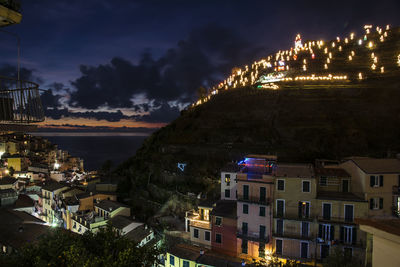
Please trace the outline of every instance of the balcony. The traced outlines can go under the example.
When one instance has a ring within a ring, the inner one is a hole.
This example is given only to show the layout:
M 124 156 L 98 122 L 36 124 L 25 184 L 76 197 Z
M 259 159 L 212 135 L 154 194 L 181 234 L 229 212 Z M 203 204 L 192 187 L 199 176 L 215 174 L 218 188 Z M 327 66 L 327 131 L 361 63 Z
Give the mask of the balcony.
M 251 196 L 245 197 L 242 195 L 238 195 L 238 201 L 251 203 L 263 205 L 270 205 L 271 203 L 271 199 L 269 198 L 260 199 L 260 197 L 256 197 Z
M 20 23 L 22 16 L 20 12 L 20 2 L 15 0 L 0 0 L 0 27 Z
M 268 235 L 260 236 L 259 232 L 246 231 L 244 232 L 240 230 L 237 233 L 237 237 L 239 238 L 248 240 L 258 242 L 268 243 L 269 241 L 269 237 Z
M 274 218 L 280 218 L 286 220 L 302 221 L 306 221 L 311 222 L 315 219 L 315 216 L 310 216 L 312 215 L 307 216 L 303 215 L 299 216 L 298 214 L 291 214 L 277 213 L 275 210 L 274 214 Z
M 35 126 L 31 124 L 44 121 L 44 114 L 40 98 L 39 87 L 36 83 L 0 76 L 0 131 L 27 131 L 34 130 Z
M 331 223 L 344 224 L 355 224 L 354 219 L 354 218 L 335 217 L 318 216 L 317 219 L 318 221 L 323 222 Z
M 291 239 L 304 240 L 308 240 L 310 241 L 315 240 L 316 236 L 309 233 L 308 235 L 304 235 L 299 233 L 289 233 L 283 232 L 285 233 L 279 233 L 275 231 L 273 234 L 273 237 L 287 238 Z

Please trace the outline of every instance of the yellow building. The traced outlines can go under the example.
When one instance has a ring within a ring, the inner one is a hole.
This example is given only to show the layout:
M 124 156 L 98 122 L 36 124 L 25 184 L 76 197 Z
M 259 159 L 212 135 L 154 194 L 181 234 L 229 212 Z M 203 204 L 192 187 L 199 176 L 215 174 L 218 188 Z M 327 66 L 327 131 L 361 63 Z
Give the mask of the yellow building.
M 352 179 L 351 189 L 353 193 L 361 197 L 365 200 L 369 202 L 369 208 L 368 215 L 374 217 L 392 217 L 393 215 L 398 216 L 400 209 L 400 160 L 396 159 L 357 158 L 350 158 L 339 166 L 344 169 L 351 175 Z
M 186 212 L 185 223 L 186 221 L 185 228 L 186 232 L 190 232 L 190 239 L 192 243 L 205 247 L 210 248 L 211 246 L 211 218 L 210 214 L 213 208 L 213 202 L 203 201 L 199 203 L 197 210 L 193 210 Z
M 42 187 L 42 197 L 41 195 L 42 202 L 42 219 L 49 223 L 61 224 L 62 220 L 62 216 L 61 209 L 62 204 L 61 197 L 61 193 L 69 188 L 68 186 L 60 183 L 52 182 L 47 182 L 47 184 Z
M 316 195 L 317 195 L 316 181 L 313 168 L 311 164 L 278 164 L 275 174 L 274 203 L 274 213 L 273 250 L 280 258 L 301 260 L 303 262 L 311 261 L 315 256 L 315 240 L 318 227 L 314 219 L 318 215 Z
M 7 159 L 8 169 L 13 168 L 15 172 L 16 171 L 19 172 L 19 171 L 23 171 L 27 170 L 28 166 L 28 159 L 22 156 L 11 156 L 6 158 Z
M 400 232 L 399 227 L 400 223 L 399 219 L 389 219 L 384 220 L 380 219 L 370 219 L 366 220 L 355 220 L 360 225 L 360 229 L 368 234 L 369 237 L 368 240 L 371 240 L 371 250 L 372 254 L 367 253 L 367 262 L 370 263 L 372 262 L 372 267 L 378 267 L 382 266 L 389 267 L 396 267 L 400 266 Z

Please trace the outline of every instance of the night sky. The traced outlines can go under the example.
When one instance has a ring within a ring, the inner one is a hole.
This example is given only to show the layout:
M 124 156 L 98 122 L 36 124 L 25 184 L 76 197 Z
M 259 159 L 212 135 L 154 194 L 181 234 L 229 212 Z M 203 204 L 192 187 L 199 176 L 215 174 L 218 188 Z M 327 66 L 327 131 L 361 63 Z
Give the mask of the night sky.
M 43 127 L 82 128 L 101 126 L 116 128 L 123 126 L 153 128 L 159 127 L 179 116 L 179 110 L 197 98 L 196 90 L 201 86 L 208 88 L 229 75 L 233 67 L 248 64 L 280 49 L 286 49 L 293 45 L 295 35 L 301 32 L 303 39 L 331 39 L 353 32 L 361 32 L 363 24 L 400 26 L 400 1 L 221 1 L 186 1 L 70 0 L 26 0 L 21 2 L 23 18 L 20 25 L 9 26 L 6 30 L 17 33 L 21 39 L 23 78 L 39 82 L 42 89 L 48 90 L 42 95 L 47 117 Z M 14 76 L 16 63 L 16 40 L 0 32 L 0 75 Z

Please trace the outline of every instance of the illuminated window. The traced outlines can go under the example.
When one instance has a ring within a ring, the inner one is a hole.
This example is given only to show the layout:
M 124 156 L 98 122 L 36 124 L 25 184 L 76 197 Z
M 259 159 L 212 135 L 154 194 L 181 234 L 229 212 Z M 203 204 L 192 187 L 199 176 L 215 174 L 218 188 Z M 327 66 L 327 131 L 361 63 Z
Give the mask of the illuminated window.
M 230 174 L 225 174 L 225 182 L 228 187 L 230 184 L 231 178 Z

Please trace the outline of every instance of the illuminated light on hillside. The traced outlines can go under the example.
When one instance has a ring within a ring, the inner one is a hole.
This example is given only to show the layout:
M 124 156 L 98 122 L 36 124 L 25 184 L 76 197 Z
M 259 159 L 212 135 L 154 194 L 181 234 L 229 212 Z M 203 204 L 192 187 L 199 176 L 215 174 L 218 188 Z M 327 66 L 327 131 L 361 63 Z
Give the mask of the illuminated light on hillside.
M 371 57 L 372 59 L 376 56 L 375 55 L 374 53 L 371 53 Z
M 355 35 L 356 34 L 352 33 L 350 35 L 350 39 L 353 40 Z
M 363 76 L 361 72 L 358 74 L 358 79 L 361 80 L 363 79 Z
M 315 59 L 315 54 L 312 54 L 311 57 L 313 59 Z
M 368 44 L 368 48 L 372 49 L 374 44 L 373 43 L 371 40 Z
M 340 37 L 336 37 L 338 43 L 339 41 L 340 43 Z
M 324 52 L 326 55 L 328 53 L 328 49 L 329 48 L 325 47 Z
M 307 64 L 307 60 L 305 58 L 303 61 L 304 64 Z
M 376 69 L 376 65 L 374 64 L 372 64 L 371 69 L 374 70 Z
M 367 41 L 367 35 L 364 35 L 364 41 Z
M 339 51 L 342 51 L 342 46 L 339 46 Z
M 372 27 L 372 25 L 364 25 L 364 29 L 371 29 Z
M 303 71 L 307 71 L 307 69 L 306 65 L 303 65 Z
M 329 58 L 332 59 L 332 54 L 333 53 L 329 52 Z
M 397 63 L 399 67 L 400 65 L 400 53 L 397 58 Z
M 341 75 L 343 76 L 335 75 L 330 74 L 326 76 L 317 76 L 314 74 L 310 75 L 312 76 L 299 76 L 295 77 L 294 81 L 305 81 L 303 80 L 310 81 L 315 81 L 332 80 L 347 80 L 347 75 Z
M 352 62 L 352 56 L 350 54 L 348 58 L 350 62 L 351 60 Z
M 386 25 L 386 30 L 389 30 L 390 29 L 390 25 Z
M 384 73 L 384 67 L 383 65 L 380 69 L 380 72 L 383 73 Z
M 384 37 L 388 37 L 386 36 L 388 35 L 386 31 L 384 34 Z
M 353 51 L 351 51 L 351 55 L 354 56 L 355 56 L 355 52 Z
M 275 90 L 279 89 L 279 86 L 273 83 L 268 83 L 270 84 L 266 84 L 258 85 L 257 88 L 264 89 L 270 89 Z
M 380 42 L 384 42 L 384 37 L 382 36 L 380 36 Z
M 332 48 L 336 47 L 335 46 L 335 43 L 333 41 L 332 43 Z
M 373 62 L 376 63 L 378 62 L 378 58 L 376 57 L 375 56 Z
M 348 41 L 348 38 L 345 38 L 345 42 L 347 45 Z
M 324 69 L 328 69 L 328 65 L 326 64 L 324 64 Z
M 327 59 L 327 63 L 329 64 L 330 63 L 330 59 L 328 57 Z
M 360 38 L 358 41 L 359 46 L 360 45 L 362 45 L 362 40 Z
M 366 33 L 369 34 L 370 33 L 370 29 L 366 29 Z

